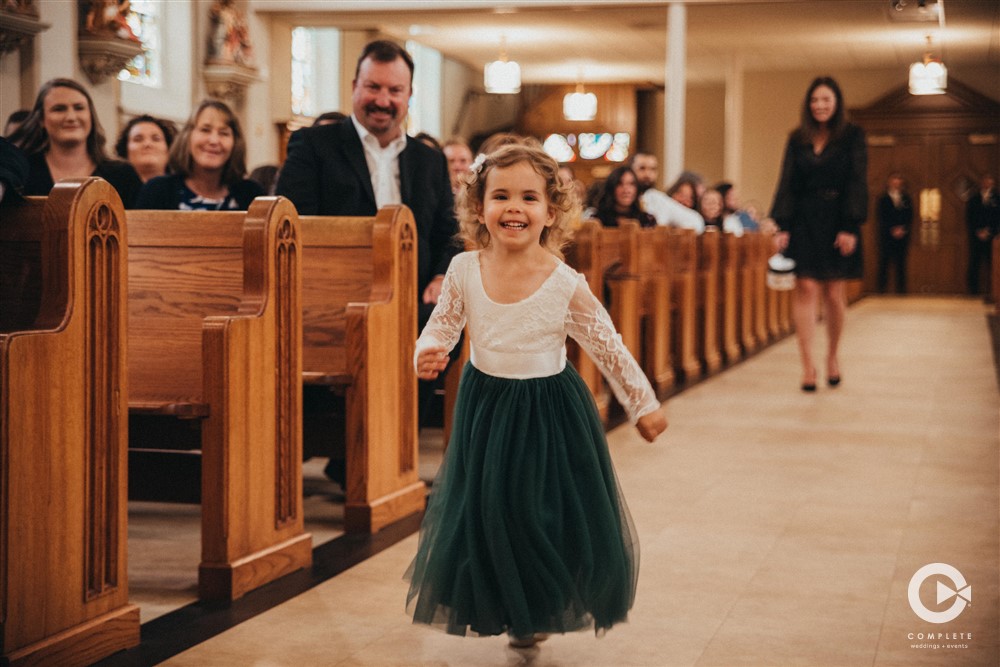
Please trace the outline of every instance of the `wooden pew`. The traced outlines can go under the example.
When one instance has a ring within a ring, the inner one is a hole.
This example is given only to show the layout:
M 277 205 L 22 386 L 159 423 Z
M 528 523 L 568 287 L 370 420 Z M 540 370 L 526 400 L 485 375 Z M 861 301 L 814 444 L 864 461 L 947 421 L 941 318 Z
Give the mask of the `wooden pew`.
M 124 210 L 116 191 L 102 179 L 59 182 L 49 196 L 0 207 L 0 491 L 0 662 L 5 665 L 86 665 L 139 643 L 139 608 L 128 603 L 127 557 L 126 426 L 122 418 L 126 413 L 126 239 Z
M 701 373 L 701 364 L 698 358 L 697 343 L 697 320 L 696 307 L 697 285 L 697 236 L 693 229 L 671 229 L 673 254 L 671 265 L 673 269 L 672 299 L 673 303 L 672 322 L 673 332 L 672 339 L 674 348 L 673 357 L 677 373 L 687 382 L 697 379 Z
M 738 316 L 739 302 L 738 282 L 739 268 L 739 237 L 728 232 L 722 236 L 720 254 L 719 317 L 721 324 L 719 341 L 727 364 L 732 364 L 741 358 L 741 348 L 739 343 L 738 330 L 739 320 Z
M 717 228 L 710 227 L 698 237 L 696 305 L 698 323 L 697 336 L 698 355 L 706 374 L 715 373 L 721 366 L 722 360 L 718 342 L 719 320 L 718 315 L 720 250 L 721 234 Z
M 641 363 L 647 376 L 658 394 L 664 393 L 674 385 L 675 377 L 671 355 L 672 351 L 671 336 L 671 291 L 672 287 L 671 264 L 671 236 L 669 228 L 662 226 L 638 230 L 638 270 L 640 285 L 639 314 L 642 324 Z
M 739 239 L 738 245 L 739 249 L 739 336 L 745 355 L 751 354 L 764 342 L 757 337 L 755 325 L 755 268 L 757 261 L 757 246 L 754 233 L 748 233 Z
M 388 524 L 425 508 L 426 487 L 418 475 L 417 383 L 413 365 L 417 313 L 416 266 L 416 231 L 411 211 L 404 206 L 384 206 L 375 217 L 301 217 L 303 287 L 302 312 L 304 335 L 303 367 L 306 384 L 325 386 L 344 395 L 346 426 L 346 476 L 345 527 L 348 532 L 375 532 Z
M 755 232 L 751 237 L 751 242 L 754 248 L 753 261 L 751 272 L 753 283 L 753 293 L 754 325 L 755 337 L 760 347 L 765 345 L 770 341 L 767 323 L 768 312 L 766 279 L 767 261 L 771 253 L 772 246 L 770 237 Z
M 171 474 L 165 464 L 180 457 L 201 465 L 202 561 L 199 567 L 199 596 L 207 600 L 233 600 L 258 587 L 312 563 L 312 539 L 304 530 L 301 470 L 301 250 L 297 214 L 288 199 L 259 197 L 246 212 L 129 211 L 129 395 L 131 496 L 141 498 L 146 488 L 181 485 L 182 479 Z M 192 445 L 197 452 L 170 452 L 168 448 Z
M 638 222 L 629 221 L 617 228 L 605 228 L 598 221 L 588 220 L 581 223 L 566 254 L 568 264 L 584 275 L 594 295 L 607 306 L 610 315 L 625 345 L 641 364 L 641 351 L 639 313 L 640 282 L 638 276 Z M 568 345 L 569 358 L 594 396 L 600 417 L 607 422 L 610 397 L 601 374 L 597 367 L 581 349 L 570 341 Z M 606 303 L 604 287 L 607 286 L 610 304 Z

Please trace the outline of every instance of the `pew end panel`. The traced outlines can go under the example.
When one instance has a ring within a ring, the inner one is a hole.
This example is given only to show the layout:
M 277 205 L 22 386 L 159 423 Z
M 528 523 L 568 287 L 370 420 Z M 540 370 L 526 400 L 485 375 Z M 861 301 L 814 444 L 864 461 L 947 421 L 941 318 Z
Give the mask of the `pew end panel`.
M 200 429 L 202 528 L 202 561 L 199 567 L 199 596 L 207 600 L 233 600 L 258 587 L 312 563 L 312 538 L 304 530 L 301 457 L 302 356 L 301 295 L 301 256 L 297 214 L 288 199 L 262 196 L 245 212 L 130 211 L 130 324 L 129 348 L 134 362 L 129 369 L 133 390 L 129 408 L 133 416 L 176 417 L 179 427 Z M 154 462 L 172 454 L 158 450 Z M 198 452 L 173 452 L 189 459 Z M 132 437 L 132 447 L 149 445 Z
M 719 310 L 721 323 L 720 338 L 721 349 L 727 363 L 732 364 L 741 359 L 741 348 L 739 344 L 738 328 L 739 324 L 738 313 L 739 304 L 738 297 L 739 245 L 739 238 L 732 233 L 728 232 L 723 235 L 720 262 L 720 284 L 719 289 L 720 299 Z
M 707 375 L 719 371 L 722 361 L 718 341 L 718 331 L 719 327 L 718 312 L 720 252 L 721 236 L 718 228 L 711 227 L 698 237 L 697 258 L 698 271 L 696 304 L 698 316 L 698 337 L 699 358 Z
M 3 295 L 0 338 L 0 663 L 12 665 L 44 664 L 85 665 L 139 644 L 139 609 L 128 603 L 127 556 L 126 425 L 122 420 L 126 412 L 126 237 L 124 209 L 115 190 L 102 179 L 93 178 L 57 183 L 48 197 L 4 204 L 0 229 L 0 291 Z
M 403 206 L 383 207 L 374 218 L 324 217 L 302 217 L 304 252 L 304 367 L 306 378 L 343 377 L 346 452 L 345 529 L 349 532 L 374 532 L 425 507 L 426 486 L 418 477 L 417 380 L 412 368 L 417 316 L 416 262 L 416 230 L 411 211 Z
M 673 228 L 671 231 L 673 243 L 673 282 L 672 286 L 673 312 L 672 323 L 673 327 L 674 361 L 677 373 L 683 377 L 686 383 L 695 380 L 701 375 L 701 364 L 698 358 L 697 345 L 697 315 L 696 311 L 697 291 L 697 236 L 694 230 Z
M 672 283 L 671 274 L 670 229 L 664 226 L 658 226 L 654 228 L 640 230 L 638 248 L 638 269 L 640 281 L 640 315 L 642 319 L 642 366 L 658 395 L 662 395 L 673 387 L 676 378 L 673 367 L 671 339 L 671 299 Z

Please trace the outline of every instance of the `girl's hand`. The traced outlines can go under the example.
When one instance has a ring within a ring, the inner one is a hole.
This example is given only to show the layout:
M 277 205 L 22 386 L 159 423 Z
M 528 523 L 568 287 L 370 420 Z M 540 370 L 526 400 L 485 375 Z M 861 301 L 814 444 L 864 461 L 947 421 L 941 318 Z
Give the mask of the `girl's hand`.
M 846 232 L 839 232 L 837 235 L 833 246 L 838 249 L 843 257 L 849 256 L 854 253 L 857 243 L 857 236 L 854 234 Z
M 648 442 L 653 442 L 659 434 L 667 428 L 668 423 L 666 418 L 662 410 L 656 410 L 640 417 L 637 422 L 636 426 L 641 436 Z
M 785 231 L 779 231 L 775 233 L 773 241 L 775 252 L 780 253 L 784 251 L 787 247 L 789 242 L 789 232 Z
M 426 348 L 420 351 L 417 357 L 416 366 L 417 377 L 423 380 L 434 380 L 447 366 L 449 362 L 447 351 L 444 347 L 436 346 Z

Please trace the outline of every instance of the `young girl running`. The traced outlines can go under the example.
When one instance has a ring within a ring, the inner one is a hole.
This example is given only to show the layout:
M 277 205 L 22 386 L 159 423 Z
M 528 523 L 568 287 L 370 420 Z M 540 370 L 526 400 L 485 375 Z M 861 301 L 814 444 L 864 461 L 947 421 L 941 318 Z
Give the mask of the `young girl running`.
M 472 358 L 462 373 L 450 444 L 427 506 L 416 557 L 407 573 L 411 583 L 406 606 L 417 622 L 441 627 L 451 634 L 488 636 L 508 633 L 513 647 L 529 647 L 545 635 L 593 627 L 599 633 L 625 619 L 634 599 L 638 556 L 634 530 L 611 463 L 603 428 L 589 391 L 566 358 L 565 336 L 573 336 L 602 369 L 621 404 L 645 440 L 652 441 L 668 426 L 652 388 L 616 332 L 607 312 L 592 294 L 584 278 L 561 261 L 560 249 L 575 211 L 575 197 L 557 180 L 558 164 L 540 149 L 512 144 L 476 161 L 457 200 L 462 236 L 479 249 L 456 256 L 447 271 L 440 300 L 416 344 L 415 365 L 419 378 L 432 380 L 446 367 L 449 352 L 468 322 Z

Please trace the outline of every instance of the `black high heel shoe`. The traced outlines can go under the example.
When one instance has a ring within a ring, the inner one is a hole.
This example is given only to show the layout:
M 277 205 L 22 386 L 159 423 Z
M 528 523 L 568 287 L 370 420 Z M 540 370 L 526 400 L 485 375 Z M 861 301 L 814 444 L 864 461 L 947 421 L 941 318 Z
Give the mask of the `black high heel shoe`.
M 830 376 L 828 379 L 828 385 L 831 387 L 836 387 L 841 383 L 841 378 L 838 374 L 837 376 Z
M 817 386 L 815 382 L 811 383 L 801 383 L 801 390 L 804 392 L 814 392 L 817 390 Z

